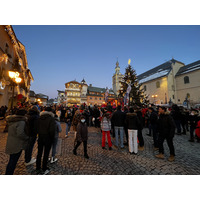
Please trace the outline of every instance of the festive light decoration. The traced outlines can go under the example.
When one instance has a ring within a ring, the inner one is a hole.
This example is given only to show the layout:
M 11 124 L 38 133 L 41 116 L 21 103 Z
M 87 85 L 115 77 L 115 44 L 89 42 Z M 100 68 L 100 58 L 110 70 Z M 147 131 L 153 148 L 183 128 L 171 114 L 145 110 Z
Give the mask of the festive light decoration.
M 128 60 L 128 65 L 130 65 L 131 61 L 131 59 Z

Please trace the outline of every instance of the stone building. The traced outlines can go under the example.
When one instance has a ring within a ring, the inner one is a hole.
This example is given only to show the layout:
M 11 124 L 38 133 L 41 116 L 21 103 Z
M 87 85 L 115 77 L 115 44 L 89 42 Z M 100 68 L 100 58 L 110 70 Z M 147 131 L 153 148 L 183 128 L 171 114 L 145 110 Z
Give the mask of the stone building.
M 117 61 L 116 63 L 115 72 L 112 78 L 112 87 L 114 92 L 118 97 L 119 93 L 120 88 L 121 90 L 121 85 L 120 80 L 121 82 L 124 75 L 120 73 L 120 71 L 119 62 Z
M 18 40 L 12 27 L 13 26 L 7 25 L 0 25 L 0 105 L 7 105 L 9 108 L 11 104 L 12 99 L 13 101 L 13 106 L 17 105 L 18 97 L 19 96 L 24 98 L 19 98 L 27 101 L 29 100 L 29 96 L 31 81 L 33 81 L 33 77 L 29 68 L 28 67 L 27 59 L 26 55 L 25 46 Z M 8 74 L 8 71 L 12 71 L 17 72 L 19 73 L 19 77 L 22 79 L 21 83 L 17 84 L 12 81 Z M 13 88 L 14 86 L 14 90 L 13 92 Z M 11 97 L 14 96 L 14 98 Z
M 200 92 L 195 92 L 200 90 L 200 81 L 199 77 L 200 73 L 200 61 L 195 62 L 188 65 L 174 59 L 170 60 L 158 66 L 139 75 L 138 76 L 139 83 L 142 83 L 141 87 L 144 89 L 144 93 L 149 96 L 150 103 L 161 104 L 166 104 L 172 102 L 178 104 L 183 104 L 184 100 L 185 100 L 186 96 L 190 98 L 190 102 L 196 103 L 200 102 Z

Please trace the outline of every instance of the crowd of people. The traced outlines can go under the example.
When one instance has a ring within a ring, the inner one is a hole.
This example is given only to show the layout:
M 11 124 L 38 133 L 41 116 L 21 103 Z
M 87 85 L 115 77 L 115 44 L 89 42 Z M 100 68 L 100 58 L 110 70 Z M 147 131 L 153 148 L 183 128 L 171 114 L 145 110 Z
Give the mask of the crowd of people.
M 174 105 L 170 108 L 152 105 L 140 107 L 136 105 L 122 108 L 119 104 L 115 109 L 111 105 L 103 106 L 89 106 L 85 105 L 67 107 L 54 105 L 45 107 L 40 106 L 36 103 L 35 105 L 22 105 L 21 108 L 15 108 L 10 112 L 6 118 L 8 130 L 8 135 L 6 147 L 6 153 L 10 155 L 9 161 L 6 168 L 6 174 L 9 175 L 13 174 L 23 149 L 25 152 L 25 165 L 27 166 L 36 162 L 36 168 L 37 174 L 48 174 L 50 170 L 47 163 L 53 163 L 57 161 L 56 154 L 56 150 L 59 134 L 62 130 L 60 122 L 66 123 L 65 138 L 70 134 L 70 130 L 73 130 L 74 136 L 74 148 L 72 151 L 74 155 L 77 155 L 77 149 L 83 142 L 84 152 L 84 157 L 89 160 L 89 156 L 87 151 L 88 127 L 93 126 L 100 129 L 102 134 L 102 149 L 106 150 L 106 138 L 107 136 L 108 149 L 112 150 L 113 146 L 118 149 L 123 149 L 128 146 L 130 154 L 136 154 L 140 151 L 144 150 L 143 128 L 149 128 L 148 136 L 153 136 L 153 149 L 160 152 L 154 156 L 161 159 L 165 158 L 163 144 L 165 139 L 169 148 L 170 154 L 168 161 L 174 161 L 175 157 L 175 150 L 173 142 L 174 135 L 186 134 L 186 130 L 190 132 L 189 142 L 200 141 L 200 118 L 198 110 L 192 109 L 190 110 Z M 37 159 L 32 157 L 33 148 L 37 139 L 38 145 Z

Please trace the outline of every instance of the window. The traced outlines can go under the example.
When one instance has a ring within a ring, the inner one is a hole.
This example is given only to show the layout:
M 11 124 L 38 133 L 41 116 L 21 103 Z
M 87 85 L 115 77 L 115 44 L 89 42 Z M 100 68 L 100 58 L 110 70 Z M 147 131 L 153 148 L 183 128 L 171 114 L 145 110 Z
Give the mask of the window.
M 89 98 L 92 99 L 92 97 Z
M 95 100 L 97 100 L 97 97 L 95 97 Z
M 98 99 L 101 100 L 101 98 Z
M 173 99 L 175 99 L 175 96 L 173 94 Z
M 189 81 L 189 77 L 187 76 L 185 76 L 184 79 L 184 84 L 186 84 L 191 83 Z
M 156 83 L 156 88 L 160 88 L 160 82 L 158 80 Z
M 144 85 L 144 91 L 146 91 L 146 85 Z

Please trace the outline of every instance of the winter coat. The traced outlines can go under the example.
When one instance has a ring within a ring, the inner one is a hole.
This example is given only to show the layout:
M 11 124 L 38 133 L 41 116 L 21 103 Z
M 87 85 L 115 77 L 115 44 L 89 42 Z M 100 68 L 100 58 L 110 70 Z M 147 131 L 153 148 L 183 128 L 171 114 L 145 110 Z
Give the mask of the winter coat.
M 80 121 L 80 118 L 83 112 L 82 110 L 77 110 L 74 115 L 72 123 L 73 127 L 73 130 L 76 131 L 77 131 L 77 126 Z
M 55 138 L 59 137 L 59 133 L 63 131 L 62 130 L 60 122 L 57 120 L 55 120 L 55 137 L 54 135 Z
M 124 127 L 126 114 L 120 110 L 118 110 L 114 112 L 111 118 L 111 121 L 114 126 L 120 127 Z
M 14 154 L 18 153 L 22 150 L 25 150 L 28 144 L 28 140 L 29 138 L 26 133 L 25 131 L 27 118 L 23 116 L 17 115 L 9 115 L 6 119 L 6 120 L 8 124 L 8 135 L 7 139 L 6 150 L 5 152 L 8 154 Z
M 38 133 L 38 128 L 39 116 L 39 112 L 33 111 L 35 110 L 30 109 L 28 114 L 27 117 L 28 117 L 29 131 L 31 137 L 35 137 Z
M 190 114 L 188 118 L 189 124 L 191 128 L 195 129 L 198 121 L 198 115 L 194 114 L 196 115 L 192 115 Z
M 137 130 L 141 129 L 142 125 L 138 118 L 136 113 L 128 113 L 127 112 L 125 121 L 127 129 L 130 129 Z
M 68 114 L 68 111 L 66 111 L 64 120 L 65 122 L 66 123 L 71 124 L 73 117 L 72 118 L 72 113 L 70 111 Z
M 152 111 L 150 115 L 150 116 L 149 120 L 151 125 L 156 125 L 157 124 L 158 116 L 156 112 L 154 111 Z
M 86 124 L 86 123 L 79 122 L 77 128 L 76 140 L 79 142 L 87 141 L 88 139 L 88 128 Z
M 104 131 L 110 131 L 111 129 L 111 123 L 110 119 L 106 118 L 108 117 L 103 117 L 101 121 L 101 130 Z
M 168 113 L 163 113 L 165 114 L 160 114 L 159 117 L 157 124 L 157 129 L 160 135 L 162 135 L 168 137 L 174 137 L 175 132 L 175 128 L 176 126 L 173 119 Z
M 38 133 L 39 137 L 42 136 L 47 136 L 51 138 L 52 139 L 54 138 L 55 132 L 55 123 L 54 114 L 51 112 L 45 111 L 40 113 L 39 124 L 39 128 Z

